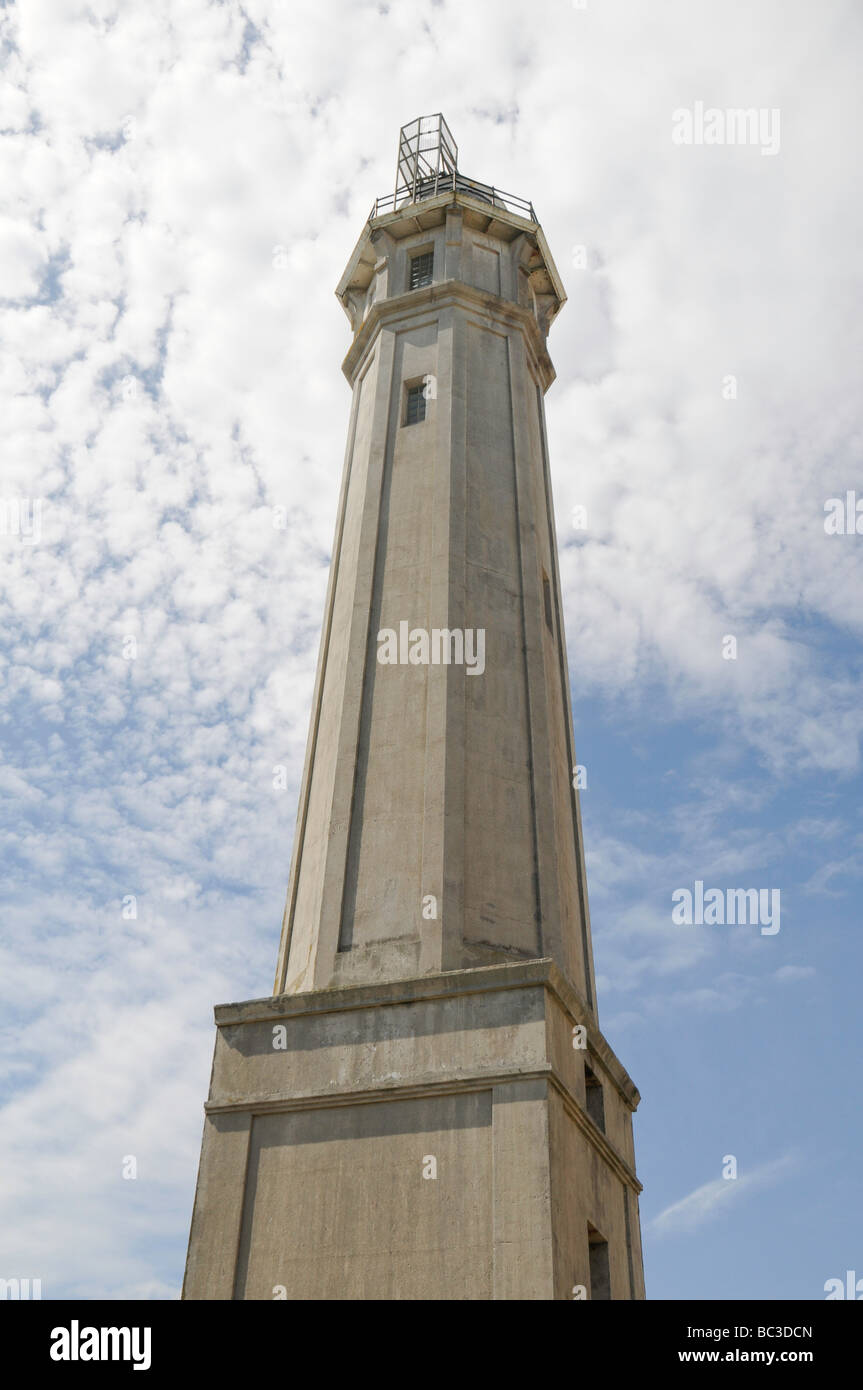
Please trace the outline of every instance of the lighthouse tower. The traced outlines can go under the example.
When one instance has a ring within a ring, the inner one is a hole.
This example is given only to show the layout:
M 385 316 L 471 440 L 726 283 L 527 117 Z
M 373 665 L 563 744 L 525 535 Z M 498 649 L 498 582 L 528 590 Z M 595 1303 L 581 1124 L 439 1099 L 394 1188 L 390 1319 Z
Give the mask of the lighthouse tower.
M 457 148 L 441 114 L 402 128 L 394 191 L 376 201 L 337 288 L 353 334 L 343 368 L 353 399 L 289 888 L 273 996 L 216 1008 L 217 1038 L 184 1288 L 188 1299 L 641 1299 L 644 1294 L 632 1123 L 639 1093 L 599 1030 L 543 400 L 554 378 L 546 337 L 566 295 L 531 203 L 459 173 Z

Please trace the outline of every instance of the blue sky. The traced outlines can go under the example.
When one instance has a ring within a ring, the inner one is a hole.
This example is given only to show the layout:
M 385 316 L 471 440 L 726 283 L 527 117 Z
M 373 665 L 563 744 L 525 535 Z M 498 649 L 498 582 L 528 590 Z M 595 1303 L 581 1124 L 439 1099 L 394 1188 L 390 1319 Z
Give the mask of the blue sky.
M 0 92 L 0 893 L 0 1277 L 41 1277 L 45 1296 L 175 1298 L 182 1275 L 217 1003 L 271 990 L 350 403 L 340 368 L 350 331 L 333 291 L 375 197 L 391 190 L 399 125 L 442 109 L 458 141 L 463 172 L 533 200 L 569 296 L 548 343 L 558 373 L 546 405 L 579 756 L 589 775 L 582 798 L 601 1025 L 643 1094 L 636 1132 L 648 1296 L 822 1298 L 825 1281 L 863 1267 L 860 1221 L 860 957 L 863 536 L 825 534 L 825 502 L 863 488 L 859 378 L 861 198 L 848 170 L 848 135 L 860 127 L 859 10 L 852 2 L 636 0 L 376 4 L 345 0 L 235 3 L 35 0 L 0 12 L 4 83 Z M 672 893 L 699 880 L 711 888 L 781 890 L 781 930 L 672 924 Z M 779 147 L 674 144 L 673 112 L 696 105 L 780 111 Z M 39 500 L 38 536 L 13 520 Z M 736 1156 L 738 1179 L 721 1178 L 724 1156 Z
M 852 1268 L 861 1239 L 858 1164 L 860 1059 L 857 994 L 860 779 L 805 776 L 785 783 L 732 757 L 717 764 L 715 731 L 686 721 L 660 722 L 648 711 L 611 710 L 588 698 L 578 710 L 579 756 L 590 761 L 582 808 L 587 844 L 612 861 L 611 845 L 624 842 L 647 859 L 601 888 L 594 873 L 591 895 L 602 1026 L 629 1068 L 644 1097 L 636 1119 L 648 1296 L 656 1298 L 818 1298 L 826 1279 Z M 652 961 L 638 952 L 643 974 L 637 986 L 619 985 L 637 928 L 633 900 L 647 921 L 670 920 L 671 892 L 698 879 L 717 888 L 769 885 L 781 890 L 781 928 L 775 936 L 761 936 L 757 925 L 666 927 L 669 943 L 675 933 L 701 937 L 705 956 L 687 969 L 669 972 L 660 948 Z M 737 1157 L 738 1182 L 721 1179 L 724 1158 Z M 673 1215 L 668 1209 L 695 1191 L 700 1198 Z M 633 929 L 620 935 L 608 926 L 630 919 Z

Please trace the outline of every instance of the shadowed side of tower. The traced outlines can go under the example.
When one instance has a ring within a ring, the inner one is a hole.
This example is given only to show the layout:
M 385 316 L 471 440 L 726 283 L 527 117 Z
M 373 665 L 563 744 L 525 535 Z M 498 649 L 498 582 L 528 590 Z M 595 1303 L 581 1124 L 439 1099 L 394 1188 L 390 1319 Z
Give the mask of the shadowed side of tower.
M 460 174 L 455 143 L 438 115 L 401 130 L 396 193 L 376 203 L 337 289 L 354 334 L 344 367 L 354 398 L 274 996 L 216 1009 L 218 1033 L 184 1291 L 185 1298 L 467 1299 L 644 1297 L 631 1117 L 639 1094 L 598 1030 L 564 634 L 543 403 L 555 374 L 545 345 L 549 326 L 566 297 L 532 206 Z

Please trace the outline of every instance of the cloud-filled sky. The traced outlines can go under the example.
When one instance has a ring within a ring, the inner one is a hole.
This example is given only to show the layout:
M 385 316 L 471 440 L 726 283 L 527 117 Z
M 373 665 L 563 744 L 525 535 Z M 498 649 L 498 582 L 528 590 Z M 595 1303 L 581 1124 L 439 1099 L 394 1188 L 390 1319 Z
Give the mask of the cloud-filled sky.
M 636 1124 L 648 1297 L 823 1297 L 824 1282 L 861 1265 L 860 969 L 863 534 L 827 534 L 824 503 L 862 490 L 860 192 L 854 166 L 863 16 L 853 0 L 659 0 L 401 2 L 251 0 L 247 3 L 33 0 L 0 11 L 0 824 L 3 889 L 0 922 L 0 1277 L 41 1277 L 44 1296 L 175 1298 L 181 1281 L 213 1038 L 212 1004 L 271 991 L 350 403 L 340 368 L 350 329 L 333 291 L 375 197 L 392 189 L 399 125 L 442 109 L 458 141 L 463 172 L 533 200 L 570 298 L 549 338 L 558 376 L 546 402 L 573 692 L 602 1028 L 644 1095 Z M 781 930 L 671 923 L 672 891 L 704 885 L 781 890 Z M 779 145 L 674 143 L 673 112 L 699 104 L 779 112 Z M 740 1177 L 721 1178 L 730 1153 Z

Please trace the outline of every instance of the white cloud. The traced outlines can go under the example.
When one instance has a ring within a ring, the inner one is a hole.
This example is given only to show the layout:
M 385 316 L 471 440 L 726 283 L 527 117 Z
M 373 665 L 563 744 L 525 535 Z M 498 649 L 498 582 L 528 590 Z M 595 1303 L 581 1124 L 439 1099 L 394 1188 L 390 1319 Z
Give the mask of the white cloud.
M 547 405 L 575 690 L 637 700 L 659 683 L 669 713 L 711 715 L 726 743 L 783 775 L 801 768 L 853 770 L 863 716 L 848 667 L 800 642 L 794 619 L 802 614 L 859 637 L 863 543 L 823 535 L 822 501 L 858 476 L 860 321 L 844 279 L 859 257 L 859 211 L 836 138 L 837 110 L 858 91 L 854 20 L 845 8 L 765 0 L 755 27 L 744 7 L 620 4 L 413 3 L 133 3 L 34 1 L 0 16 L 9 54 L 0 117 L 0 298 L 0 497 L 44 498 L 43 541 L 32 547 L 0 534 L 0 784 L 10 800 L 0 831 L 9 868 L 0 978 L 11 1046 L 0 1164 L 14 1179 L 2 1216 L 7 1257 L 56 1290 L 162 1297 L 177 1290 L 145 1248 L 188 1224 L 216 1000 L 266 993 L 272 978 L 350 402 L 339 368 L 349 331 L 332 291 L 375 196 L 391 188 L 398 126 L 426 110 L 447 113 L 467 172 L 533 198 L 571 296 L 549 343 L 560 376 Z M 670 111 L 698 97 L 783 107 L 783 151 L 770 161 L 748 150 L 678 150 L 670 142 Z M 658 922 L 654 907 L 609 924 L 607 959 L 622 990 L 685 970 L 709 956 L 709 941 Z M 622 833 L 593 841 L 590 884 L 595 899 L 656 873 L 685 883 L 686 854 L 633 853 Z M 690 795 L 675 826 L 707 849 L 705 871 L 776 854 L 770 836 L 722 844 Z M 576 502 L 588 505 L 589 531 L 578 545 L 565 523 Z M 722 662 L 718 642 L 727 631 L 739 636 L 738 663 Z M 142 1159 L 138 1184 L 117 1178 L 126 1152 Z M 569 249 L 584 242 L 593 270 L 575 270 Z M 739 376 L 738 401 L 720 398 L 725 373 Z M 272 766 L 288 766 L 290 788 L 272 789 Z M 137 895 L 138 920 L 122 920 L 121 900 Z M 801 57 L 826 80 L 800 82 Z M 287 529 L 272 527 L 274 506 L 288 507 Z M 122 654 L 128 633 L 139 641 L 134 661 Z M 287 248 L 288 270 L 274 266 L 274 247 Z
M 789 964 L 781 967 L 775 972 L 774 978 L 783 983 L 795 983 L 801 980 L 811 978 L 816 975 L 817 971 L 813 966 L 802 966 Z
M 742 1172 L 735 1178 L 717 1178 L 699 1187 L 685 1197 L 665 1209 L 650 1222 L 649 1229 L 655 1234 L 691 1233 L 739 1202 L 756 1190 L 771 1187 L 796 1166 L 795 1157 L 788 1155 L 760 1166 L 749 1172 Z

